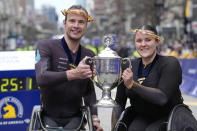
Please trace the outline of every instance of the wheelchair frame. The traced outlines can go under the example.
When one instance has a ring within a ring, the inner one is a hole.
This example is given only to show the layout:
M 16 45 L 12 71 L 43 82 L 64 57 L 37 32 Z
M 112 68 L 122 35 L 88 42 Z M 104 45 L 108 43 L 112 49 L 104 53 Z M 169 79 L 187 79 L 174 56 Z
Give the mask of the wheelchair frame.
M 188 115 L 188 118 L 189 116 L 194 123 L 195 129 L 196 130 L 192 129 L 194 128 L 190 126 L 184 127 L 184 129 L 180 131 L 195 131 L 197 130 L 197 121 L 194 117 L 192 113 L 192 112 L 187 105 L 183 104 L 179 104 L 174 107 L 169 115 L 168 120 L 166 123 L 167 124 L 166 129 L 166 131 L 176 131 L 178 130 L 174 130 L 173 127 L 173 120 L 175 119 L 173 119 L 175 115 L 177 115 L 176 113 L 178 109 L 182 108 L 183 109 L 186 111 L 187 111 Z M 118 131 L 118 127 L 121 125 L 125 127 L 126 131 L 127 129 L 127 125 L 125 123 L 121 121 L 124 116 L 130 109 L 130 107 L 129 107 L 125 109 L 121 114 L 119 118 L 114 127 L 113 131 Z M 188 129 L 190 130 L 187 130 Z
M 33 108 L 31 116 L 30 125 L 29 123 L 28 131 L 86 131 L 80 128 L 82 127 L 82 126 L 85 119 L 86 119 L 88 124 L 89 130 L 90 131 L 94 131 L 93 122 L 91 114 L 89 107 L 85 106 L 83 106 L 81 107 L 82 111 L 82 119 L 80 124 L 77 129 L 67 130 L 63 129 L 63 127 L 45 127 L 42 121 L 41 116 L 41 110 L 42 110 L 40 105 L 35 105 Z M 36 123 L 37 125 L 39 129 L 36 129 Z

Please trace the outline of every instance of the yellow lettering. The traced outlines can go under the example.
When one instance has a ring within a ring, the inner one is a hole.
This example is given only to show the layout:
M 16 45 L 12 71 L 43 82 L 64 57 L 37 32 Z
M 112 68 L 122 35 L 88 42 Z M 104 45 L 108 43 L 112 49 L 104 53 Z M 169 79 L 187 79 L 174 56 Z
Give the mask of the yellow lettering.
M 1 86 L 1 92 L 5 92 L 9 90 L 4 87 L 8 86 L 9 82 L 9 80 L 4 78 L 4 79 L 1 80 L 4 82 Z
M 17 79 L 18 78 L 12 78 L 10 81 L 10 85 L 14 87 L 14 88 L 11 89 L 11 91 L 18 91 L 18 84 L 16 83 Z

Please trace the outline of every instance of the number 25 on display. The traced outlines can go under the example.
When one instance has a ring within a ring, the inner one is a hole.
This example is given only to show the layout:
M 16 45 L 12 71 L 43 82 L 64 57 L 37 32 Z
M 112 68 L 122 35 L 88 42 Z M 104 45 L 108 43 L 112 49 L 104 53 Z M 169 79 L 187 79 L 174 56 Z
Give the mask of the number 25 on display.
M 12 78 L 10 79 L 4 78 L 0 81 L 2 82 L 1 87 L 1 92 L 6 92 L 9 90 L 4 87 L 10 86 L 9 85 L 13 87 L 13 88 L 10 89 L 10 91 L 17 91 L 18 89 L 18 84 L 15 82 L 17 82 L 17 78 Z

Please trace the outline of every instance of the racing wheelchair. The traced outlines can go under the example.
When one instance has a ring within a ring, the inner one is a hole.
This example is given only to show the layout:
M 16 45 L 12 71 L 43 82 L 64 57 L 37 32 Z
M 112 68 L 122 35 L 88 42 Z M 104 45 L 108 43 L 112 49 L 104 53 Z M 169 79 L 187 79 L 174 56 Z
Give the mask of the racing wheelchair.
M 82 116 L 81 122 L 79 126 L 75 129 L 69 130 L 71 129 L 67 130 L 63 129 L 63 127 L 49 127 L 47 124 L 46 126 L 42 120 L 42 109 L 41 105 L 35 105 L 33 108 L 31 116 L 31 118 L 29 126 L 27 130 L 30 131 L 86 131 L 85 127 L 87 123 L 88 125 L 89 130 L 87 131 L 95 131 L 95 129 L 93 125 L 93 122 L 90 110 L 88 106 L 81 106 Z
M 164 122 L 159 131 L 197 131 L 197 121 L 193 115 L 192 112 L 187 105 L 183 104 L 177 104 L 172 110 L 168 117 L 168 121 Z M 124 117 L 128 115 L 127 114 L 131 109 L 132 111 L 131 107 L 127 107 L 121 114 L 117 122 L 113 122 L 112 123 L 112 125 L 113 131 L 127 131 L 127 126 L 125 122 L 123 120 Z M 114 116 L 112 116 L 112 120 L 113 121 L 114 117 L 113 119 Z M 117 124 L 114 124 L 115 123 Z

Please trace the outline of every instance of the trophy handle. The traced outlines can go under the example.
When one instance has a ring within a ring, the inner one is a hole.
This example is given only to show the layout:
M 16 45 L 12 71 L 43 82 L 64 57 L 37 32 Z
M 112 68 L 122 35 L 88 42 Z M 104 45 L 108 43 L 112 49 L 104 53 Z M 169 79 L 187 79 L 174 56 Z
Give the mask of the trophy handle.
M 86 57 L 85 62 L 83 62 L 87 65 L 89 65 L 92 72 L 92 77 L 90 78 L 93 82 L 94 77 L 93 74 L 94 67 L 94 63 L 93 58 L 89 57 Z
M 93 58 L 89 57 L 86 57 L 85 62 L 85 64 L 90 66 L 91 71 L 93 71 L 94 65 L 94 63 Z
M 88 57 L 85 59 L 85 64 L 89 65 L 92 72 L 93 74 L 94 66 L 94 58 Z M 98 81 L 97 78 L 97 76 L 93 76 L 92 74 L 92 77 L 90 79 L 94 84 L 102 90 L 101 86 L 102 88 L 102 86 L 99 85 L 97 81 Z
M 121 66 L 122 72 L 127 68 L 132 68 L 132 67 L 131 63 L 130 58 L 122 58 Z
M 121 65 L 121 69 L 122 73 L 125 69 L 129 68 L 132 68 L 131 62 L 130 58 L 122 58 Z M 121 79 L 117 86 L 118 86 L 124 81 L 122 79 Z

